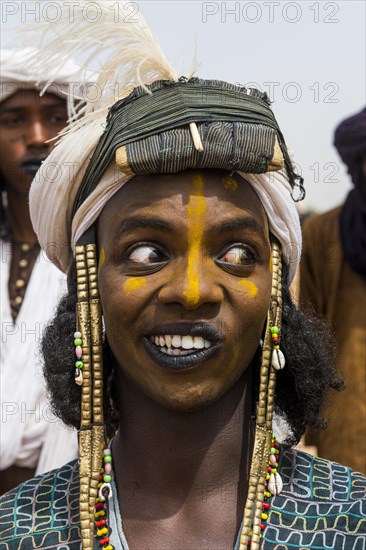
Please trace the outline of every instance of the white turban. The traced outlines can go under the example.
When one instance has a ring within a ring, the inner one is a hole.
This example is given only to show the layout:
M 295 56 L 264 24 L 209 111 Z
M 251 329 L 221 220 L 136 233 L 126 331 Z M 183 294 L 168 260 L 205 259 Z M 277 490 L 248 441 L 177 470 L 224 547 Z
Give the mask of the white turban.
M 71 261 L 76 242 L 98 217 L 105 205 L 122 186 L 134 176 L 122 174 L 114 163 L 109 166 L 94 190 L 79 208 L 71 220 L 71 214 L 76 195 L 90 158 L 104 130 L 104 123 L 100 121 L 93 126 L 89 125 L 65 136 L 42 165 L 32 184 L 30 192 L 30 209 L 32 222 L 40 243 L 53 263 L 63 271 L 67 271 Z M 286 173 L 281 171 L 262 174 L 239 174 L 248 181 L 259 197 L 267 216 L 271 233 L 280 241 L 284 259 L 289 267 L 289 282 L 294 276 L 301 256 L 301 231 L 298 212 L 291 196 L 291 190 Z
M 71 219 L 75 199 L 90 159 L 104 130 L 109 108 L 118 100 L 127 97 L 133 88 L 140 85 L 148 85 L 157 80 L 178 80 L 179 76 L 166 58 L 139 10 L 133 20 L 122 17 L 116 22 L 113 16 L 114 0 L 97 0 L 93 2 L 103 16 L 89 25 L 85 20 L 83 11 L 88 4 L 88 0 L 80 0 L 75 5 L 73 22 L 65 15 L 52 26 L 45 22 L 35 25 L 28 40 L 33 40 L 36 34 L 42 32 L 43 47 L 36 64 L 39 69 L 53 70 L 54 66 L 65 67 L 64 63 L 72 55 L 87 53 L 86 68 L 96 61 L 100 64 L 99 78 L 96 83 L 101 95 L 93 102 L 89 102 L 76 125 L 72 125 L 42 165 L 33 182 L 30 193 L 30 209 L 33 226 L 40 242 L 52 262 L 65 272 L 69 267 L 76 241 L 96 220 L 105 204 L 132 177 L 121 173 L 115 164 L 109 166 L 101 178 L 97 186 Z M 301 236 L 299 218 L 291 193 L 286 172 L 272 172 L 264 175 L 252 175 L 242 174 L 259 196 L 267 215 L 271 232 L 277 237 L 281 244 L 284 258 L 289 266 L 289 280 L 293 278 L 300 258 Z M 129 6 L 129 1 L 119 0 L 121 10 Z M 191 72 L 186 75 L 189 80 L 195 70 L 193 65 Z
M 18 91 L 28 89 L 36 89 L 41 91 L 48 82 L 53 82 L 47 89 L 47 92 L 57 95 L 66 100 L 69 93 L 77 97 L 81 97 L 83 85 L 87 81 L 91 81 L 95 80 L 95 76 L 81 69 L 81 67 L 71 60 L 67 61 L 61 68 L 55 68 L 51 71 L 35 70 L 34 65 L 32 61 L 37 52 L 35 48 L 26 48 L 22 49 L 1 49 L 0 54 L 0 103 Z

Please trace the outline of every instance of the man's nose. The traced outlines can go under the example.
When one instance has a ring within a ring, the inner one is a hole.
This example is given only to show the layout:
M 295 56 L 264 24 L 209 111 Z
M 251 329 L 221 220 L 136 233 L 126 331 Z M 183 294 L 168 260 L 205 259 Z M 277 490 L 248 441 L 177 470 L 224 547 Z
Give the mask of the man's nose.
M 26 144 L 28 148 L 43 148 L 47 147 L 47 143 L 45 146 L 45 142 L 51 137 L 48 130 L 44 124 L 41 120 L 33 120 L 26 132 Z
M 175 303 L 181 305 L 187 310 L 194 310 L 199 308 L 204 305 L 217 304 L 221 303 L 224 297 L 223 290 L 214 275 L 217 268 L 213 260 L 200 257 L 196 260 L 195 265 L 190 265 L 189 261 L 181 263 L 159 291 L 158 298 L 160 302 L 167 305 Z

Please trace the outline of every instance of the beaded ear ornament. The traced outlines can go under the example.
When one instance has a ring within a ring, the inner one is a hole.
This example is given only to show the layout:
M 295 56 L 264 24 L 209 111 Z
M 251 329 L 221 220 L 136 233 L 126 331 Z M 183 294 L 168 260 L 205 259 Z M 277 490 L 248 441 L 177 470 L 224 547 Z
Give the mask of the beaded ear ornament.
M 80 496 L 79 500 L 80 516 L 80 526 L 83 550 L 93 550 L 95 530 L 103 530 L 103 544 L 101 548 L 111 550 L 111 545 L 104 539 L 108 538 L 108 529 L 106 525 L 96 526 L 96 521 L 106 521 L 103 516 L 108 512 L 108 496 L 111 492 L 110 486 L 106 486 L 100 491 L 103 483 L 109 483 L 108 479 L 110 475 L 104 471 L 101 484 L 101 457 L 109 455 L 104 453 L 106 438 L 104 421 L 103 400 L 103 349 L 102 316 L 97 277 L 97 248 L 95 244 L 95 226 L 85 233 L 76 246 L 77 295 L 76 316 L 77 320 L 76 331 L 74 335 L 75 357 L 75 382 L 81 387 L 81 414 L 79 434 L 79 462 Z M 101 496 L 106 500 L 97 501 Z M 96 511 L 96 504 L 100 505 Z
M 268 499 L 279 494 L 283 486 L 282 480 L 277 470 L 280 448 L 272 433 L 272 423 L 275 400 L 276 373 L 285 366 L 285 359 L 280 347 L 280 341 L 282 321 L 282 262 L 280 245 L 276 242 L 272 242 L 272 281 L 271 298 L 267 318 L 267 327 L 264 333 L 264 338 L 260 371 L 260 384 L 254 445 L 249 480 L 249 484 L 247 500 L 245 505 L 242 530 L 240 537 L 239 550 L 259 550 L 263 531 L 265 527 L 265 520 L 269 518 L 270 503 Z
M 273 371 L 279 371 L 283 369 L 285 365 L 285 358 L 283 353 L 280 349 L 280 338 L 282 322 L 282 291 L 281 286 L 282 268 L 280 258 L 277 253 L 279 251 L 275 249 L 273 261 L 276 262 L 277 280 L 280 283 L 277 287 L 277 295 L 272 296 L 272 306 L 270 310 L 271 323 L 269 325 L 269 330 L 271 341 L 272 352 L 271 359 L 271 364 Z M 268 472 L 266 480 L 266 489 L 274 496 L 278 495 L 282 491 L 283 485 L 282 479 L 277 470 L 278 462 L 279 445 L 275 439 L 273 439 L 269 457 L 269 461 Z

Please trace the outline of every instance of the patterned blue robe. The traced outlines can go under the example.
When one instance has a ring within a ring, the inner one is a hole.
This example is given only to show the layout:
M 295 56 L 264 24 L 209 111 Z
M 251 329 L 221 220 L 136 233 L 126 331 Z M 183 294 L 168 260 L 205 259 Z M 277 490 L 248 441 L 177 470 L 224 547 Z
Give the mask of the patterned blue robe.
M 366 477 L 343 466 L 290 448 L 281 446 L 279 469 L 284 485 L 281 495 L 271 498 L 271 508 L 262 539 L 261 550 L 309 549 L 314 550 L 366 550 Z M 79 511 L 78 507 L 79 491 L 78 462 L 73 461 L 61 468 L 30 480 L 0 498 L 0 550 L 19 550 L 47 549 L 58 550 L 79 550 L 81 546 Z M 129 550 L 124 537 L 120 517 L 113 517 L 110 522 L 112 528 L 111 541 L 117 550 Z M 114 501 L 111 505 L 111 514 L 119 516 L 117 498 L 114 490 Z M 99 548 L 98 540 L 94 548 Z

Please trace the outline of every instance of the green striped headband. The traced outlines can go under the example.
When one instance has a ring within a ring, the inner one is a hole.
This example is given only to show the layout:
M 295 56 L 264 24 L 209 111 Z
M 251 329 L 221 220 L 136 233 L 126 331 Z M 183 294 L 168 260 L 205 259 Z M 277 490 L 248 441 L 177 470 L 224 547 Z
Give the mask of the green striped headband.
M 267 95 L 258 91 L 216 80 L 204 80 L 197 78 L 186 79 L 182 77 L 179 81 L 156 81 L 148 86 L 139 86 L 127 97 L 112 106 L 107 117 L 105 130 L 89 162 L 75 200 L 73 214 L 96 187 L 108 165 L 115 159 L 120 170 L 127 174 L 175 173 L 186 169 L 203 168 L 226 169 L 230 172 L 239 171 L 256 174 L 279 170 L 285 167 L 291 187 L 299 186 L 301 199 L 304 195 L 303 179 L 294 172 L 284 139 L 274 115 Z

